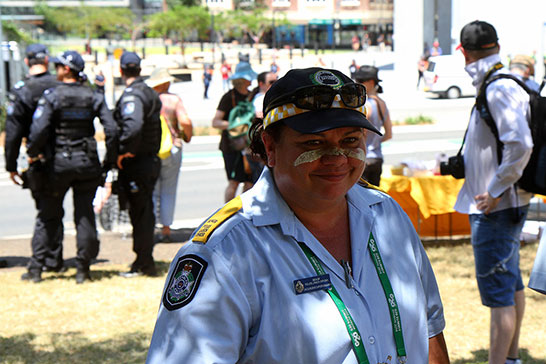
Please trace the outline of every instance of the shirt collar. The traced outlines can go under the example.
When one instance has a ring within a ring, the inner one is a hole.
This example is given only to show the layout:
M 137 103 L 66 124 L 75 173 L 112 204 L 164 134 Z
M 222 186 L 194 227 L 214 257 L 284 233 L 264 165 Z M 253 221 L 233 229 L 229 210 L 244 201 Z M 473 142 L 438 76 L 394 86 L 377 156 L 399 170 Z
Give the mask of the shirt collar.
M 501 61 L 499 54 L 494 54 L 487 57 L 478 60 L 466 66 L 465 69 L 472 79 L 472 84 L 476 87 L 480 87 L 486 74 L 493 66 Z
M 268 167 L 265 167 L 259 179 L 253 187 L 241 196 L 243 203 L 243 214 L 252 219 L 253 223 L 256 227 L 271 225 L 280 224 L 285 234 L 291 235 L 295 235 L 296 217 L 293 212 L 281 196 L 275 184 L 272 173 Z M 372 205 L 382 202 L 387 197 L 378 192 L 362 193 L 363 187 L 356 184 L 347 192 L 347 197 L 350 210 L 354 209 L 360 214 L 371 217 L 369 223 L 371 226 L 373 213 L 369 211 Z

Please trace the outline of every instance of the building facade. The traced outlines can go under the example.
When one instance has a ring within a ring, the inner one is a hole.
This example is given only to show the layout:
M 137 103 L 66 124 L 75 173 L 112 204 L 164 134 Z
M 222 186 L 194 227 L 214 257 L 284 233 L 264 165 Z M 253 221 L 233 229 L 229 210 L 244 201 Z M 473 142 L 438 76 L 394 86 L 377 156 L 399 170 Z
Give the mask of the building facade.
M 271 17 L 274 31 L 265 41 L 279 47 L 290 45 L 298 47 L 302 45 L 320 47 L 349 48 L 358 42 L 363 47 L 378 45 L 392 45 L 393 23 L 393 0 L 263 0 L 262 4 L 266 6 L 266 16 Z M 235 0 L 202 0 L 203 5 L 216 12 L 225 11 L 254 4 L 254 0 L 239 1 Z M 286 19 L 291 25 L 281 25 L 282 19 Z

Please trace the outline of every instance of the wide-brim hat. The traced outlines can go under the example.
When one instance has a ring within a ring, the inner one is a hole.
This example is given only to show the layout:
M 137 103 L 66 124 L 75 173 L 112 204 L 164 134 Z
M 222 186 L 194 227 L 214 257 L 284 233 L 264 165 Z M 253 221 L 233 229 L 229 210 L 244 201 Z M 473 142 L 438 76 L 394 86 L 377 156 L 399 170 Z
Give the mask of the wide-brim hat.
M 336 89 L 348 84 L 355 84 L 350 78 L 337 70 L 314 67 L 305 69 L 292 69 L 274 83 L 266 93 L 264 99 L 263 110 L 267 110 L 264 120 L 264 129 L 272 124 L 280 121 L 297 131 L 303 133 L 317 133 L 341 127 L 362 127 L 377 134 L 382 135 L 367 119 L 364 105 L 357 108 L 346 107 L 343 102 L 336 98 L 329 109 L 316 111 L 299 109 L 294 104 L 288 103 L 268 110 L 268 106 L 283 96 L 291 94 L 296 89 L 308 86 L 323 85 Z
M 152 73 L 149 78 L 145 81 L 148 86 L 152 88 L 162 84 L 169 83 L 173 82 L 175 79 L 168 71 L 166 68 L 156 68 Z
M 378 73 L 379 69 L 374 66 L 364 65 L 359 68 L 359 69 L 355 74 L 354 78 L 359 82 L 363 82 L 369 80 L 373 80 L 377 83 L 381 82 L 382 80 L 378 78 Z
M 525 55 L 517 54 L 510 62 L 510 68 L 514 65 L 521 65 L 528 68 L 530 73 L 534 75 L 534 66 L 535 62 L 533 58 L 529 56 Z
M 229 78 L 229 80 L 242 79 L 246 79 L 247 81 L 251 81 L 257 78 L 257 72 L 253 71 L 251 66 L 249 62 L 240 62 L 236 67 L 235 71 Z

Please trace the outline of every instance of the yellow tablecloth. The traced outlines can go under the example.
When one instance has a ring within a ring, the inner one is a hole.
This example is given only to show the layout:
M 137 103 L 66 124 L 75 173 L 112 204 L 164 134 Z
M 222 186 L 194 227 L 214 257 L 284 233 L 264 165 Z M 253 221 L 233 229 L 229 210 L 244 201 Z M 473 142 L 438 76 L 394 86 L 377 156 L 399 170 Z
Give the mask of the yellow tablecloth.
M 453 208 L 459 191 L 465 181 L 455 179 L 450 176 L 439 176 L 431 175 L 411 177 L 393 175 L 395 176 L 382 176 L 380 188 L 391 195 L 401 206 L 410 218 L 420 236 L 436 236 L 467 235 L 471 233 L 467 215 L 457 213 Z

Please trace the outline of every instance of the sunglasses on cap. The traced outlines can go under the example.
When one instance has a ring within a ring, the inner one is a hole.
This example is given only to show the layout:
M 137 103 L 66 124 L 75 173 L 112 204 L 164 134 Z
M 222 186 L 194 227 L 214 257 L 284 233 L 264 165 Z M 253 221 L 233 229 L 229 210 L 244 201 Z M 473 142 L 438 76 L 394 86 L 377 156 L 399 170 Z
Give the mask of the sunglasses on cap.
M 322 85 L 305 86 L 297 89 L 293 92 L 287 95 L 283 95 L 273 100 L 267 108 L 264 114 L 277 107 L 286 104 L 293 103 L 297 108 L 315 111 L 330 109 L 334 100 L 336 95 L 340 95 L 341 100 L 348 108 L 357 108 L 363 106 L 366 101 L 366 90 L 364 86 L 355 83 L 351 83 L 343 86 L 337 89 L 328 86 Z

